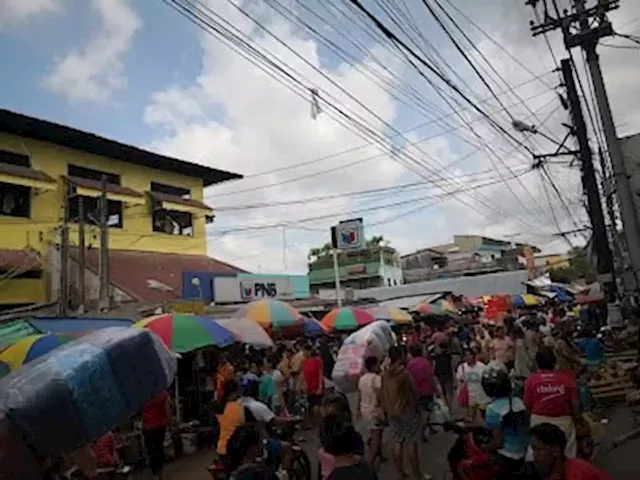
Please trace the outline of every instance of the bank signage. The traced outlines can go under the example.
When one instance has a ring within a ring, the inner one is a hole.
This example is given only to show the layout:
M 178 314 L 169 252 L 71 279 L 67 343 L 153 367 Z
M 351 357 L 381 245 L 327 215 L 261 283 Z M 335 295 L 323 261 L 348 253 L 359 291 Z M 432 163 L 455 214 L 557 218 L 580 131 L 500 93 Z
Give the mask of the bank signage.
M 338 225 L 332 228 L 332 242 L 335 248 L 345 251 L 351 251 L 363 249 L 365 241 L 364 238 L 363 222 L 363 218 L 357 218 L 340 222 Z
M 228 303 L 249 302 L 254 300 L 271 299 L 290 300 L 294 298 L 294 289 L 291 281 L 280 277 L 271 277 L 260 276 L 259 278 L 253 279 L 230 277 L 218 277 L 214 279 L 215 303 Z

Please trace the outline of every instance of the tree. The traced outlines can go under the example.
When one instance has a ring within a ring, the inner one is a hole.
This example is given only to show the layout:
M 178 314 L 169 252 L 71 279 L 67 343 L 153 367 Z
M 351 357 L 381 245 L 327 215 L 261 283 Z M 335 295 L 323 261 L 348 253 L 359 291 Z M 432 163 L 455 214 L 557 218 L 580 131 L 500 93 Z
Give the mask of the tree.
M 393 254 L 397 251 L 389 245 L 390 242 L 381 235 L 375 235 L 365 241 L 365 250 L 371 251 L 379 248 L 383 248 Z M 314 263 L 322 259 L 330 257 L 332 253 L 332 244 L 328 242 L 321 246 L 322 247 L 311 248 L 308 253 L 308 260 L 310 263 Z
M 573 248 L 569 253 L 569 266 L 563 268 L 550 270 L 550 278 L 553 282 L 564 283 L 570 283 L 577 280 L 584 279 L 589 283 L 596 274 L 596 270 L 590 262 L 584 249 L 580 248 Z

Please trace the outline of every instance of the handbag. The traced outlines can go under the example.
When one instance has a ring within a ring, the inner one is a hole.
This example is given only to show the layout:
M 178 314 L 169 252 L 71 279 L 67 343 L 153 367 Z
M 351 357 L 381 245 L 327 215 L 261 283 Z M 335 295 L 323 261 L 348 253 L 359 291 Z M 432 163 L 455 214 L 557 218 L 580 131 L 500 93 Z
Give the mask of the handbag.
M 466 381 L 463 381 L 458 389 L 457 396 L 457 403 L 460 407 L 467 408 L 469 405 L 469 394 L 468 387 Z M 464 365 L 462 368 L 464 369 Z

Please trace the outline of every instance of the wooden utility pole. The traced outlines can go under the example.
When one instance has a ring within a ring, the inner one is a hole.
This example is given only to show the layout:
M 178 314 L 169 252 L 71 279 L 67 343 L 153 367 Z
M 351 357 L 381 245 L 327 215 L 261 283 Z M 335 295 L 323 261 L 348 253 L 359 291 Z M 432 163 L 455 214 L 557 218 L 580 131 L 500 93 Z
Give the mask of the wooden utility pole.
M 572 65 L 570 59 L 564 59 L 560 62 L 568 99 L 572 121 L 580 150 L 579 156 L 582 175 L 582 181 L 584 192 L 587 198 L 588 213 L 592 224 L 592 239 L 597 258 L 597 270 L 599 275 L 603 276 L 603 284 L 607 293 L 608 300 L 612 302 L 616 292 L 616 287 L 613 277 L 614 270 L 612 253 L 609 245 L 600 194 L 594 168 L 592 151 L 589 145 L 587 130 L 574 77 Z
M 62 177 L 63 191 L 63 208 L 62 223 L 60 235 L 60 261 L 58 303 L 57 313 L 59 317 L 65 317 L 68 315 L 69 295 L 69 204 L 69 183 L 67 177 Z
M 102 175 L 101 182 L 101 194 L 99 204 L 99 214 L 100 220 L 99 224 L 100 232 L 100 260 L 99 264 L 100 284 L 100 289 L 99 308 L 104 311 L 110 307 L 109 276 L 109 255 L 108 216 L 107 181 L 106 175 Z
M 85 311 L 86 298 L 85 283 L 85 270 L 86 266 L 85 261 L 85 216 L 84 199 L 82 196 L 78 196 L 78 256 L 78 274 L 79 296 L 79 313 L 83 314 Z

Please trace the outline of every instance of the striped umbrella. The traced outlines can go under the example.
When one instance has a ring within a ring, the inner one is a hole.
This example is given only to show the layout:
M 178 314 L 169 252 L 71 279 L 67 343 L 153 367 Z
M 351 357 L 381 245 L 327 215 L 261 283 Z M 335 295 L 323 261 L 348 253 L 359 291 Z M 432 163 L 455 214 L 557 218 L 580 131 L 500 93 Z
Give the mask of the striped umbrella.
M 411 310 L 418 313 L 423 316 L 434 315 L 444 315 L 448 313 L 439 305 L 434 303 L 435 304 L 425 302 L 421 302 L 414 306 Z
M 187 352 L 208 346 L 225 347 L 237 342 L 237 338 L 230 330 L 220 325 L 210 318 L 188 314 L 166 313 L 144 319 L 134 324 L 133 328 L 145 328 L 157 334 L 168 348 L 177 353 Z
M 396 307 L 390 307 L 382 305 L 366 309 L 377 320 L 384 320 L 388 322 L 400 325 L 410 324 L 413 322 L 413 318 L 409 312 Z
M 351 307 L 343 307 L 334 309 L 327 313 L 320 322 L 327 331 L 352 331 L 376 321 L 374 317 L 369 311 L 363 309 Z
M 276 300 L 259 300 L 251 302 L 238 310 L 234 316 L 245 318 L 255 322 L 267 331 L 295 331 L 299 332 L 303 327 L 303 316 L 293 307 L 287 303 Z
M 74 339 L 68 336 L 45 334 L 37 334 L 24 337 L 0 353 L 0 365 L 4 365 L 0 369 L 0 377 L 8 373 L 19 368 L 23 365 Z

